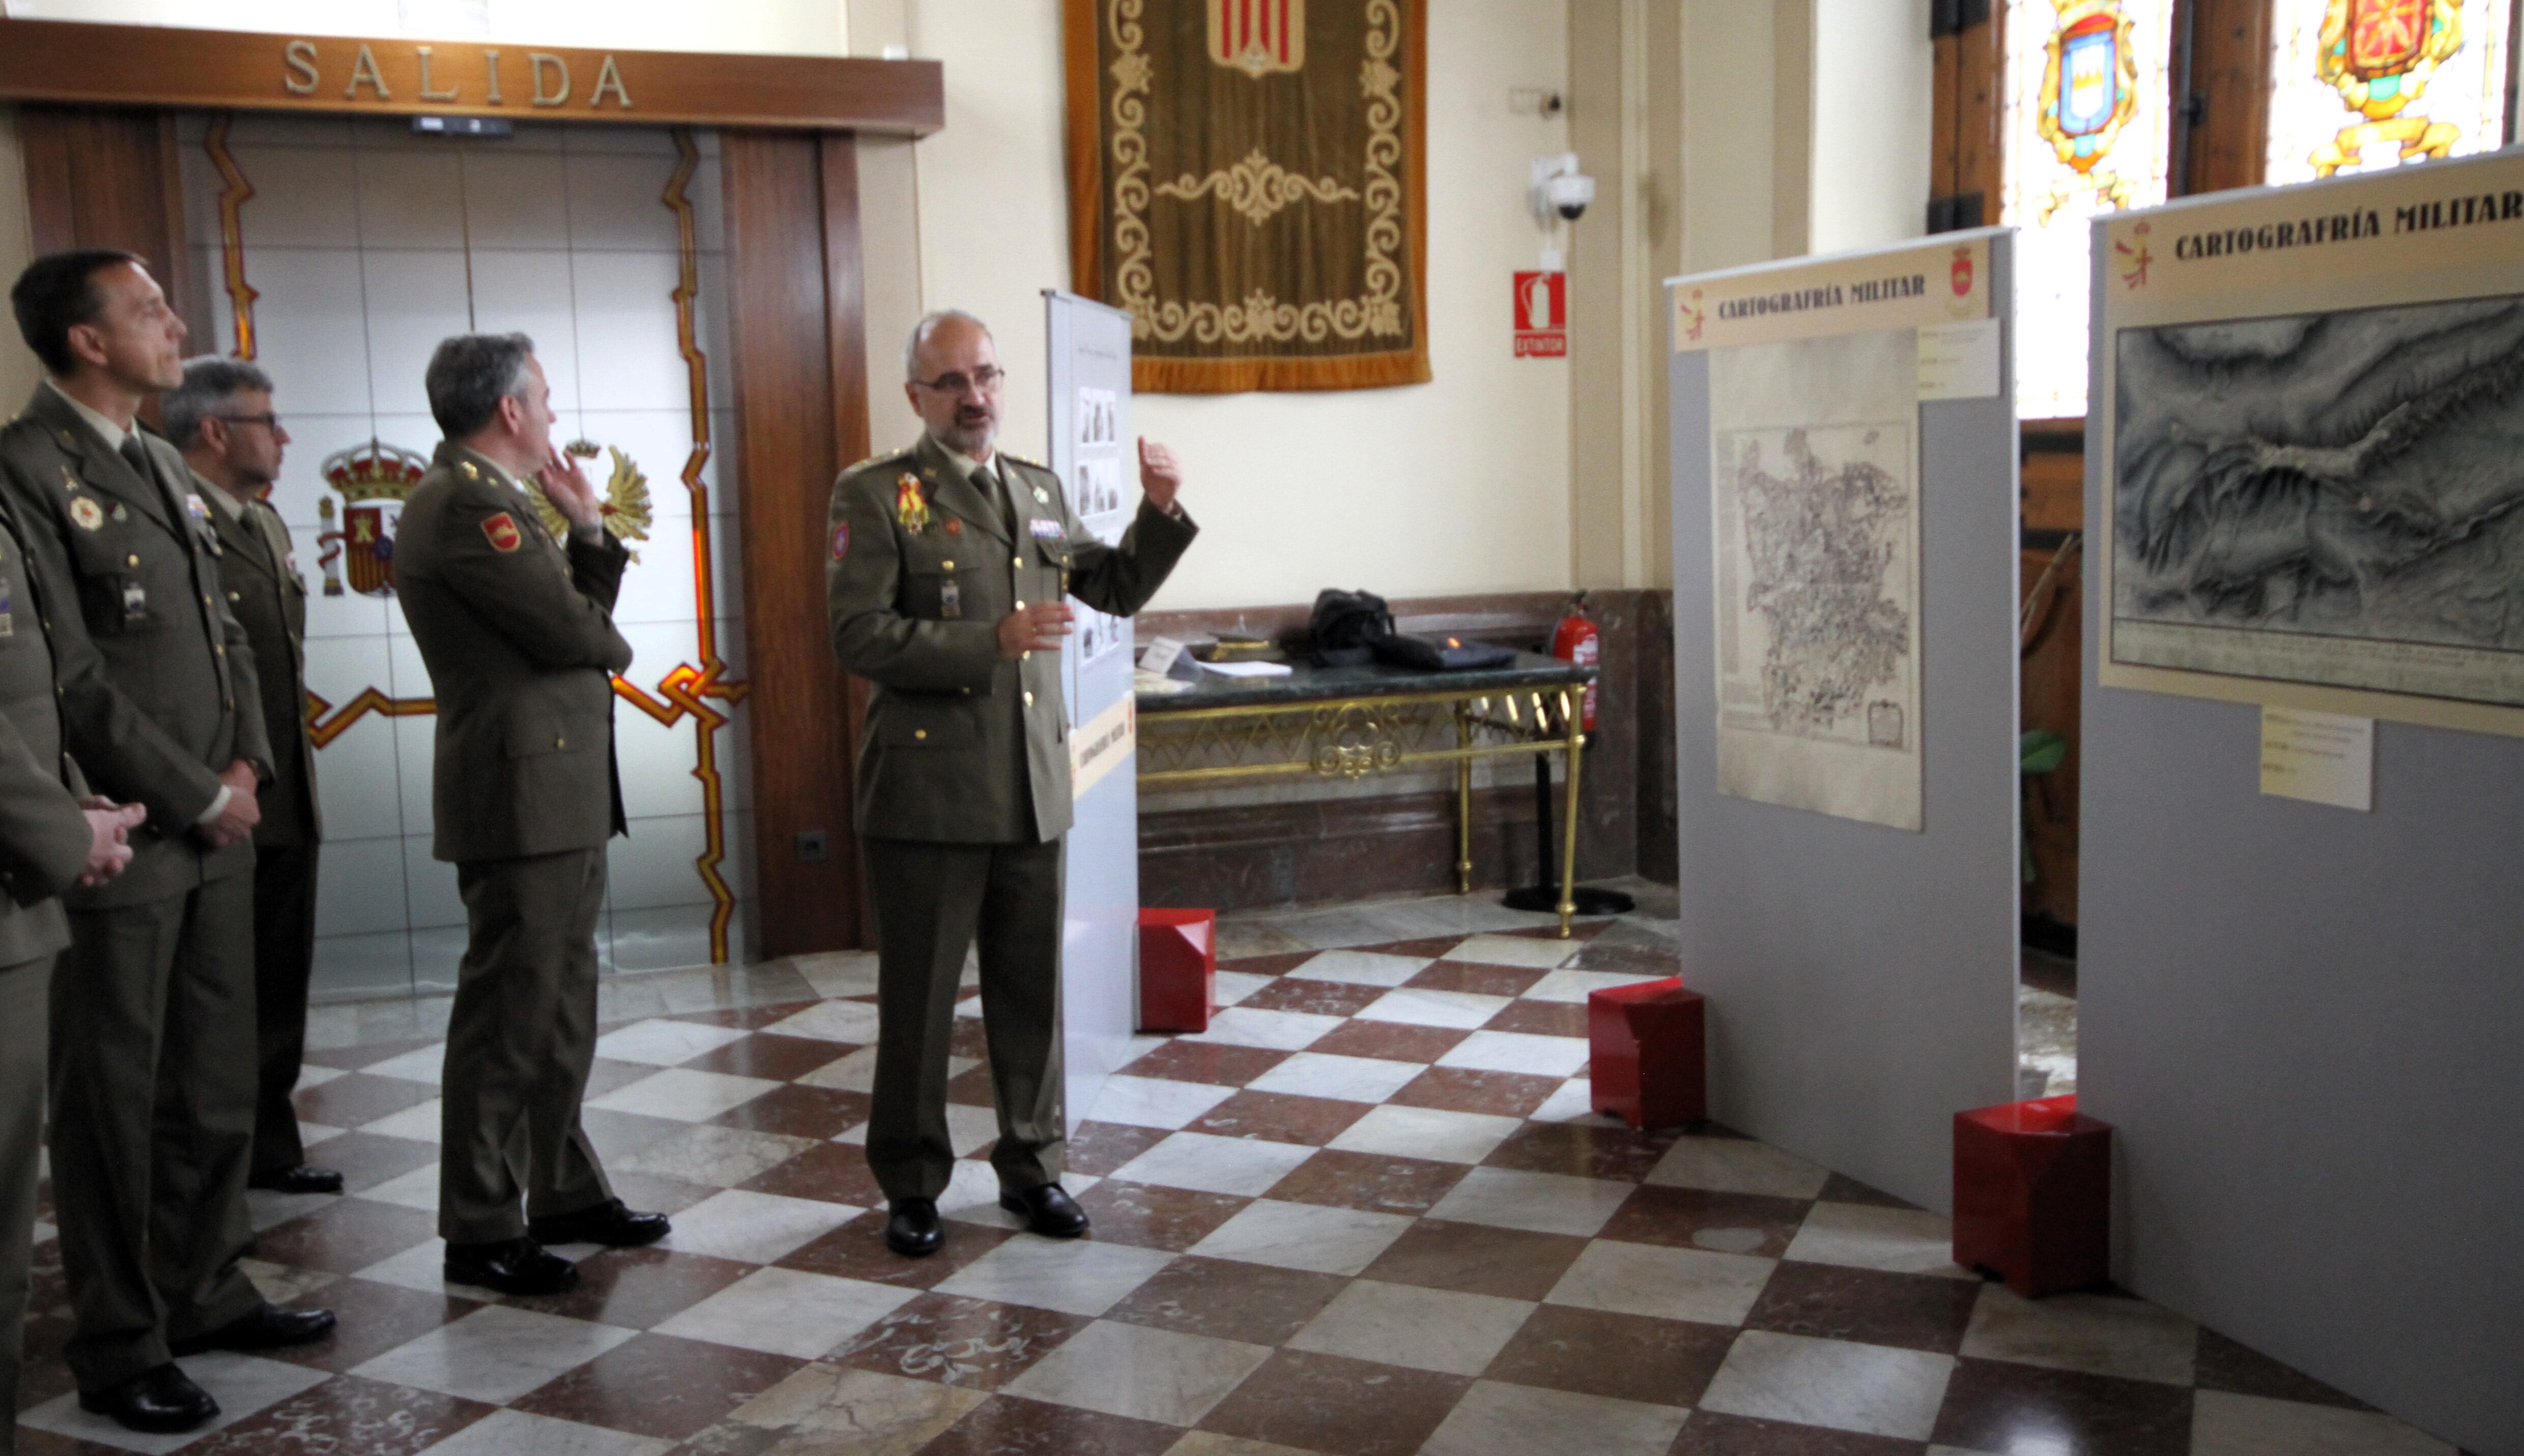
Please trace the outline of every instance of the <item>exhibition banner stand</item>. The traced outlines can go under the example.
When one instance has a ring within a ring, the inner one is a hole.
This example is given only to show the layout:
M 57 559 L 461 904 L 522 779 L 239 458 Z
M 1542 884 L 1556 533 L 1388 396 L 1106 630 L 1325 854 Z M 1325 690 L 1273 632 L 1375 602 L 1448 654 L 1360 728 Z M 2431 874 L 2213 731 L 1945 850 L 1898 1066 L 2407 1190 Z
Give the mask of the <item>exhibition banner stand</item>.
M 1068 837 L 1064 893 L 1062 1011 L 1066 1128 L 1073 1135 L 1121 1062 L 1135 1026 L 1139 898 L 1136 783 L 1136 732 L 1130 620 L 1105 614 L 1071 598 L 1077 621 L 1062 653 L 1062 669 L 1075 819 Z M 1140 505 L 1130 413 L 1132 386 L 1130 314 L 1071 294 L 1045 290 L 1050 467 L 1060 479 L 1071 509 L 1099 539 L 1117 545 Z
M 2524 1024 L 2524 871 L 2518 871 L 2518 805 L 2524 803 L 2524 156 L 2510 152 L 2281 188 L 2220 193 L 2095 222 L 2093 387 L 2086 468 L 2090 551 L 2080 886 L 2081 1108 L 2116 1126 L 2117 1279 L 2140 1292 L 2470 1450 L 2524 1453 L 2524 1265 L 2514 1256 L 2515 1196 L 2524 1186 L 2524 1083 L 2515 1072 Z
M 1951 1206 L 1951 1116 L 2014 1096 L 2017 918 L 2016 444 L 2008 315 L 2011 230 L 1985 228 L 1889 248 L 1687 276 L 1670 281 L 1682 970 L 1686 984 L 1709 997 L 1711 1115 L 1723 1123 L 1919 1204 Z

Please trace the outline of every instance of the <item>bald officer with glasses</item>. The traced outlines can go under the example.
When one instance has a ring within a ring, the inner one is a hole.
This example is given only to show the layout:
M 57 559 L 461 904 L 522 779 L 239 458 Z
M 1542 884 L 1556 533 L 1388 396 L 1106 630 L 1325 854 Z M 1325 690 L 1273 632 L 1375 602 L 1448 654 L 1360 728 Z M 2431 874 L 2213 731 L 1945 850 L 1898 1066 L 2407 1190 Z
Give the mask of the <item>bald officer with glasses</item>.
M 1005 1206 L 1042 1236 L 1077 1237 L 1089 1220 L 1059 1186 L 1062 1149 L 1057 1024 L 1063 836 L 1071 824 L 1071 790 L 1059 669 L 1062 640 L 1072 629 L 1066 592 L 1109 614 L 1133 614 L 1156 592 L 1196 532 L 1175 501 L 1182 475 L 1164 447 L 1141 443 L 1142 505 L 1117 548 L 1085 529 L 1051 472 L 995 450 L 1003 376 L 990 333 L 978 318 L 951 311 L 923 317 L 906 344 L 906 397 L 927 427 L 915 447 L 854 465 L 835 483 L 829 516 L 828 610 L 840 662 L 874 684 L 857 769 L 857 816 L 880 940 L 880 1032 L 866 1157 L 891 1205 L 885 1240 L 899 1255 L 922 1257 L 943 1245 L 936 1204 L 954 1167 L 944 1107 L 955 990 L 966 951 L 978 939 L 984 1019 L 1000 1132 L 992 1156 Z

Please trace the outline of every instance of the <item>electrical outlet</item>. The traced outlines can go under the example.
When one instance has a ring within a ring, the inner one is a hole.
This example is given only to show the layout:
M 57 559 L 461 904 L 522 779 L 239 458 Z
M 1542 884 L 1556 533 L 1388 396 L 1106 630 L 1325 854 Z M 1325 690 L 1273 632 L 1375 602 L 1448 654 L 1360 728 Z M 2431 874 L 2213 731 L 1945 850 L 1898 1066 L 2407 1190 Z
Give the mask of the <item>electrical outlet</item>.
M 795 837 L 795 854 L 800 861 L 809 863 L 820 863 L 826 861 L 828 854 L 827 833 L 822 830 L 800 831 Z
M 1560 93 L 1541 87 L 1517 87 L 1509 91 L 1509 107 L 1512 114 L 1549 119 L 1559 115 L 1564 104 Z

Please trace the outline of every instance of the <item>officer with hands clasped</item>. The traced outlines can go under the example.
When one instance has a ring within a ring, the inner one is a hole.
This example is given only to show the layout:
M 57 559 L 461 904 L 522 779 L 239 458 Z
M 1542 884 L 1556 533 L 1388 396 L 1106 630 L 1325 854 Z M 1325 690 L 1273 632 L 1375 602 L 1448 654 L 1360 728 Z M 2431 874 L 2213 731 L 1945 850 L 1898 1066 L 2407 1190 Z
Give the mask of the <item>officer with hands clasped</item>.
M 863 841 L 880 943 L 878 1057 L 866 1157 L 891 1205 L 885 1239 L 898 1254 L 924 1256 L 943 1244 L 936 1203 L 955 1166 L 944 1108 L 955 992 L 966 950 L 978 942 L 982 1002 L 999 1132 L 992 1156 L 1004 1206 L 1037 1234 L 1075 1238 L 1089 1218 L 1058 1185 L 1063 1147 L 1057 1029 L 1063 837 L 1071 822 L 1071 785 L 1058 654 L 1073 618 L 1062 592 L 1117 616 L 1135 613 L 1160 586 L 1196 532 L 1176 502 L 1181 472 L 1163 446 L 1141 445 L 1141 508 L 1117 547 L 1085 529 L 1052 472 L 995 449 L 1003 375 L 988 329 L 972 315 L 948 312 L 923 317 L 906 344 L 906 397 L 927 427 L 916 446 L 852 466 L 835 482 L 829 516 L 828 607 L 833 643 L 843 665 L 874 683 L 857 769 L 857 829 Z

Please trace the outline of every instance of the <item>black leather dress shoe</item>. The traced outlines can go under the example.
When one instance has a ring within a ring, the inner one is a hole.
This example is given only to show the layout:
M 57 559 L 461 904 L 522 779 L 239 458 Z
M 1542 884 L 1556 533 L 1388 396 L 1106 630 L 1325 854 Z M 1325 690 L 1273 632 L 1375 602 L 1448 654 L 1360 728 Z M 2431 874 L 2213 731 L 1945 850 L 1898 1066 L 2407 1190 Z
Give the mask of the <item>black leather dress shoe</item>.
M 671 1225 L 665 1214 L 629 1211 L 617 1197 L 588 1208 L 565 1214 L 530 1219 L 528 1237 L 545 1245 L 586 1241 L 615 1247 L 630 1247 L 651 1244 L 670 1233 Z
M 891 1201 L 884 1238 L 887 1246 L 898 1255 L 917 1258 L 933 1254 L 943 1246 L 943 1232 L 935 1202 L 929 1199 L 909 1198 Z
M 1032 1189 L 1013 1192 L 1003 1191 L 999 1201 L 1001 1208 L 1025 1216 L 1029 1232 L 1045 1237 L 1065 1238 L 1078 1237 L 1089 1231 L 1090 1219 L 1081 1207 L 1056 1184 L 1045 1184 Z
M 249 1189 L 290 1194 L 338 1194 L 344 1191 L 344 1177 L 339 1171 L 312 1165 L 303 1164 L 250 1177 L 248 1184 Z
M 220 1412 L 217 1402 L 170 1362 L 102 1390 L 79 1392 L 79 1406 L 88 1412 L 105 1415 L 126 1429 L 139 1432 L 171 1433 L 190 1431 L 215 1418 Z
M 485 1243 L 447 1244 L 443 1269 L 444 1277 L 452 1283 L 481 1286 L 515 1295 L 541 1295 L 560 1293 L 574 1288 L 579 1284 L 579 1272 L 571 1262 L 549 1252 L 530 1237 Z
M 209 1350 L 255 1351 L 312 1343 L 324 1337 L 334 1330 L 337 1320 L 332 1310 L 292 1308 L 266 1303 L 255 1311 L 213 1332 L 184 1340 L 170 1342 L 170 1352 L 180 1357 Z

